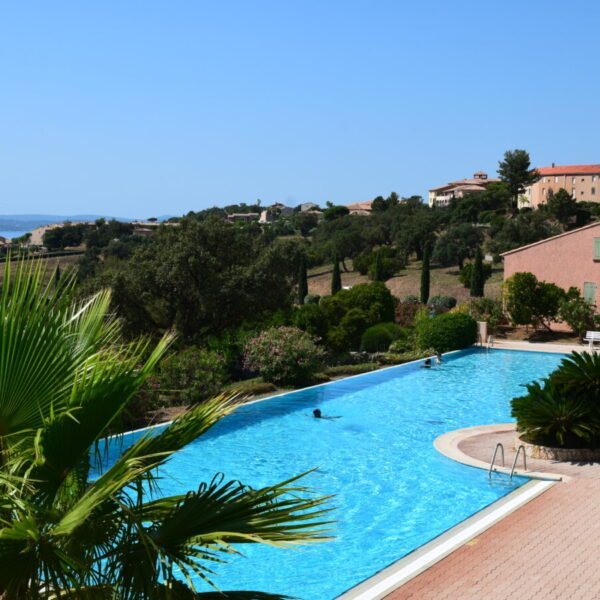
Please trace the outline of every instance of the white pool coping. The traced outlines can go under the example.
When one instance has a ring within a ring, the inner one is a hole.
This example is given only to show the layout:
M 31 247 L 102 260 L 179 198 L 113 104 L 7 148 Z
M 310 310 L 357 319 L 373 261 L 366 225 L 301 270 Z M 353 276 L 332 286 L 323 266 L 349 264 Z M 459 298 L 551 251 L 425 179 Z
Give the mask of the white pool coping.
M 409 554 L 337 597 L 337 600 L 378 600 L 384 598 L 400 586 L 421 573 L 494 525 L 511 513 L 546 491 L 558 482 L 545 480 L 532 480 L 453 527 L 431 541 L 421 546 Z

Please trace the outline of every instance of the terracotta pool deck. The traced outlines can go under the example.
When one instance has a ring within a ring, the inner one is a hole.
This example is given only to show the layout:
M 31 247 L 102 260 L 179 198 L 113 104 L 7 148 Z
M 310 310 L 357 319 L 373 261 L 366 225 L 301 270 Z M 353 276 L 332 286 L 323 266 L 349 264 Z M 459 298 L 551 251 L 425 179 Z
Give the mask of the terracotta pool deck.
M 566 599 L 587 600 L 600 599 L 600 463 L 564 463 L 527 459 L 528 471 L 541 471 L 563 477 L 562 481 L 505 518 L 387 596 L 387 600 L 502 600 L 562 600 Z M 454 439 L 457 454 L 463 453 L 469 459 L 488 464 L 496 444 L 501 441 L 506 449 L 505 463 L 510 467 L 514 457 L 514 432 L 505 427 L 502 433 L 473 433 Z

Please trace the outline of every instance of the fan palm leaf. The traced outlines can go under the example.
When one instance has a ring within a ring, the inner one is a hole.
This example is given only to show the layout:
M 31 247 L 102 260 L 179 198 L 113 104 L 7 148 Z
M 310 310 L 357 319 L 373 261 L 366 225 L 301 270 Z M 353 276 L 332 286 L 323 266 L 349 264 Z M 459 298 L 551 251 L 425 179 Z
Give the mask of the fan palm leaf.
M 158 469 L 176 452 L 191 443 L 239 405 L 237 398 L 224 395 L 192 408 L 162 431 L 145 434 L 121 454 L 112 465 L 103 465 L 97 477 L 91 479 L 91 459 L 114 423 L 167 350 L 173 338 L 169 333 L 152 349 L 147 339 L 125 345 L 121 340 L 119 323 L 110 314 L 111 293 L 103 290 L 85 300 L 73 301 L 74 277 L 49 280 L 40 263 L 19 262 L 14 269 L 7 260 L 0 305 L 0 586 L 6 598 L 100 598 L 125 600 L 143 598 L 208 598 L 217 596 L 196 591 L 194 582 L 214 580 L 212 565 L 225 560 L 237 544 L 264 543 L 282 547 L 328 539 L 325 503 L 295 478 L 257 490 L 219 476 L 186 494 L 160 498 Z M 233 592 L 218 596 L 245 599 L 279 597 L 258 592 Z

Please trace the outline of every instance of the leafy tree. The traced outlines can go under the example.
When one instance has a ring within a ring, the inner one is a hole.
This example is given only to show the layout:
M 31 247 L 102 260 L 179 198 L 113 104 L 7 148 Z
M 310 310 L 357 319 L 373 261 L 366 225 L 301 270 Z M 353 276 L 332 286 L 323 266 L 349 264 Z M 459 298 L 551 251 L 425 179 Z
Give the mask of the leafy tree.
M 499 162 L 498 172 L 501 180 L 507 185 L 511 195 L 511 208 L 514 212 L 518 207 L 518 199 L 520 194 L 524 193 L 526 187 L 538 181 L 540 176 L 538 171 L 531 168 L 531 164 L 529 154 L 524 150 L 517 149 L 515 150 L 509 150 L 505 152 L 503 160 Z
M 219 476 L 187 493 L 164 497 L 151 496 L 149 489 L 160 490 L 156 472 L 177 451 L 191 443 L 237 406 L 231 399 L 220 397 L 196 406 L 157 434 L 140 436 L 112 465 L 106 465 L 97 477 L 92 472 L 93 462 L 102 456 L 103 440 L 171 343 L 169 334 L 153 348 L 145 341 L 125 344 L 120 340 L 118 323 L 110 315 L 110 293 L 103 291 L 72 305 L 73 278 L 62 277 L 61 286 L 47 286 L 40 261 L 36 265 L 20 264 L 11 278 L 10 262 L 5 269 L 0 317 L 3 395 L 0 404 L 0 485 L 2 497 L 0 531 L 0 588 L 5 598 L 99 598 L 140 599 L 196 597 L 191 585 L 191 578 L 211 579 L 214 561 L 226 558 L 236 544 L 258 542 L 279 545 L 325 539 L 322 527 L 313 520 L 322 518 L 321 499 L 307 494 L 296 478 L 261 489 L 252 489 Z
M 559 314 L 560 319 L 568 324 L 574 332 L 581 337 L 585 336 L 586 331 L 594 329 L 595 321 L 596 307 L 585 300 L 580 294 L 578 288 L 570 288 L 564 298 L 560 303 Z
M 455 264 L 462 270 L 465 259 L 473 257 L 475 250 L 482 242 L 482 235 L 479 229 L 468 223 L 452 226 L 436 240 L 434 248 L 433 261 L 443 266 L 449 266 Z
M 278 310 L 290 308 L 292 303 L 292 291 L 297 281 L 299 262 L 304 254 L 304 242 L 293 239 L 278 239 L 270 243 L 260 226 L 236 227 L 222 220 L 197 221 L 185 218 L 181 221 L 180 226 L 159 228 L 151 243 L 138 247 L 129 260 L 125 261 L 113 272 L 106 274 L 113 289 L 115 305 L 124 322 L 127 333 L 160 332 L 174 326 L 187 342 L 193 342 L 206 335 L 235 329 L 243 323 L 257 323 L 269 317 Z
M 341 275 L 339 266 L 339 262 L 336 255 L 336 258 L 334 259 L 331 285 L 331 294 L 334 295 L 338 293 L 342 288 Z
M 429 298 L 430 290 L 430 247 L 428 243 L 425 247 L 424 252 L 421 274 L 420 293 L 420 299 L 422 304 L 427 304 Z
M 480 248 L 478 247 L 476 251 L 471 280 L 470 293 L 470 297 L 484 297 L 484 292 L 485 278 L 482 253 Z
M 328 203 L 328 207 L 324 211 L 324 217 L 325 221 L 332 221 L 339 218 L 349 215 L 349 210 L 346 206 L 338 205 L 329 205 L 332 203 Z
M 577 212 L 577 202 L 564 188 L 560 188 L 556 193 L 549 196 L 546 206 L 547 211 L 563 225 L 567 225 L 576 214 Z
M 305 300 L 305 298 L 308 294 L 307 267 L 306 259 L 305 255 L 301 255 L 300 262 L 298 278 L 298 304 L 303 305 Z
M 488 249 L 493 253 L 500 253 L 545 239 L 554 235 L 561 233 L 561 229 L 555 223 L 548 219 L 546 214 L 540 211 L 533 211 L 526 213 L 521 213 L 510 219 L 504 219 L 493 225 L 490 232 L 492 239 L 488 245 Z
M 303 212 L 299 211 L 294 214 L 293 219 L 293 223 L 295 228 L 299 230 L 302 236 L 307 237 L 310 233 L 318 224 L 318 215 L 308 212 Z
M 371 207 L 372 212 L 382 212 L 387 210 L 388 209 L 388 205 L 385 199 L 381 196 L 377 196 L 372 202 Z
M 565 297 L 565 291 L 554 284 L 540 281 L 531 273 L 522 272 L 516 273 L 506 280 L 505 284 L 506 300 L 506 307 L 512 321 L 515 325 L 531 325 L 535 327 L 542 326 L 551 332 L 550 322 L 557 320 L 561 302 Z

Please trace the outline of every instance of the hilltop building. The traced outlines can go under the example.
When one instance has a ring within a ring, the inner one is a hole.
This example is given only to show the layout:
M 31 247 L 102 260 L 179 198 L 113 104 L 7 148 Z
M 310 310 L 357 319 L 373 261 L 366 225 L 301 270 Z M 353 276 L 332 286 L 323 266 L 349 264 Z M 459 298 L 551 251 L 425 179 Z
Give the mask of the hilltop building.
M 574 199 L 581 201 L 600 202 L 600 164 L 557 166 L 553 163 L 550 167 L 537 168 L 541 176 L 538 181 L 526 189 L 519 202 L 519 207 L 527 207 L 536 208 L 542 204 L 545 204 L 552 195 L 562 188 L 571 194 Z
M 293 215 L 294 209 L 286 206 L 280 203 L 275 203 L 264 210 L 260 213 L 259 222 L 262 223 L 268 223 L 276 221 L 279 217 L 289 217 Z
M 367 216 L 371 214 L 372 210 L 372 200 L 367 201 L 359 202 L 348 204 L 347 207 L 349 210 L 349 214 L 354 215 L 358 215 Z
M 486 172 L 479 171 L 473 174 L 473 178 L 454 181 L 444 185 L 433 188 L 429 190 L 428 203 L 430 207 L 448 207 L 452 199 L 463 198 L 465 195 L 485 191 L 489 184 L 501 181 L 495 178 L 489 178 Z

